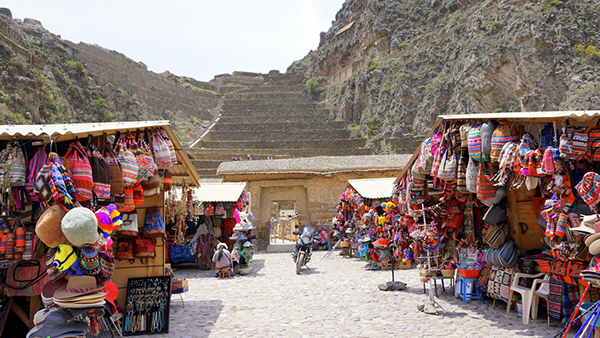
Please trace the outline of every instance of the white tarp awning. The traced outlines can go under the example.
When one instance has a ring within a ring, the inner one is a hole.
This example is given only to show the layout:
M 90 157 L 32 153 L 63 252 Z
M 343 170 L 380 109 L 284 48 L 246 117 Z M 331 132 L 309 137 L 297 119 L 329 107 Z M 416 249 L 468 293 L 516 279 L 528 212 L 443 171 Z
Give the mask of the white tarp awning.
M 195 188 L 194 191 L 195 197 L 202 202 L 233 202 L 237 201 L 243 192 L 246 185 L 246 182 L 222 182 L 216 183 L 201 183 L 199 188 Z
M 395 178 L 384 178 L 362 179 L 348 180 L 349 184 L 362 196 L 365 198 L 375 199 L 378 198 L 387 198 L 391 197 L 395 184 L 394 185 Z

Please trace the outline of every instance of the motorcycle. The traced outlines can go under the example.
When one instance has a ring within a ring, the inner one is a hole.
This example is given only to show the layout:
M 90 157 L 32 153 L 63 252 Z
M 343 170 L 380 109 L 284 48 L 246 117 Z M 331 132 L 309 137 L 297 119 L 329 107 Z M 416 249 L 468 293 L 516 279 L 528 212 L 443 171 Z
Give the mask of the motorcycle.
M 313 238 L 315 233 L 315 227 L 308 225 L 303 228 L 302 234 L 297 230 L 293 230 L 293 234 L 299 236 L 299 239 L 297 240 L 295 250 L 292 256 L 296 265 L 296 274 L 299 274 L 302 266 L 306 266 L 306 265 L 310 260 L 312 253 L 313 242 Z M 295 229 L 299 228 L 298 224 Z

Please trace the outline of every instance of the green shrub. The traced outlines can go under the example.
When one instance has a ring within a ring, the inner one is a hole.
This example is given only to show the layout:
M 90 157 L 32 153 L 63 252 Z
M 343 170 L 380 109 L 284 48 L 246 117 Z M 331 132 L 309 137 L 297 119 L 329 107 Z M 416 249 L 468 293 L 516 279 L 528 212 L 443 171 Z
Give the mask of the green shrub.
M 383 124 L 381 120 L 377 115 L 367 122 L 367 137 L 371 137 L 378 133 L 383 125 Z
M 560 0 L 546 0 L 545 2 L 544 0 L 543 6 L 548 7 L 555 7 L 559 5 L 560 4 Z
M 307 82 L 307 89 L 308 95 L 312 97 L 319 93 L 320 92 L 319 85 L 317 81 L 313 79 L 309 79 Z
M 76 76 L 82 78 L 86 77 L 88 74 L 87 67 L 85 63 L 81 60 L 79 59 L 75 59 L 67 61 L 65 63 L 66 67 L 67 66 L 69 74 L 73 76 Z
M 398 44 L 398 49 L 400 49 L 404 48 L 407 44 L 407 42 L 405 41 L 403 42 Z
M 592 44 L 586 46 L 583 44 L 578 44 L 574 46 L 574 51 L 577 55 L 586 57 L 587 58 L 599 58 L 600 56 L 600 51 L 599 53 L 596 47 L 597 46 L 591 45 Z
M 370 72 L 378 68 L 379 63 L 376 61 L 371 61 L 368 67 L 368 71 Z
M 99 121 L 109 121 L 113 118 L 113 114 L 110 110 L 108 105 L 105 99 L 103 98 L 98 98 L 100 99 L 93 100 L 93 110 L 95 114 L 95 115 Z

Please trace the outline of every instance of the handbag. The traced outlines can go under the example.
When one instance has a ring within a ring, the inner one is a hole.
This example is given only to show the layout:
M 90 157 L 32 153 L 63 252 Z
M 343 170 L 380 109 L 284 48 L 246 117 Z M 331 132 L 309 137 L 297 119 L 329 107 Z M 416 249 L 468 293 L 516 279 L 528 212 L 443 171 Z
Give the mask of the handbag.
M 457 179 L 457 161 L 456 152 L 451 150 L 447 150 L 443 156 L 438 174 L 438 178 L 445 181 L 453 181 Z
M 137 159 L 133 153 L 128 149 L 126 145 L 126 141 L 124 137 L 120 136 L 115 145 L 116 153 L 122 169 L 123 185 L 125 187 L 132 187 L 136 183 L 138 174 L 138 166 Z
M 87 155 L 92 169 L 93 187 L 93 191 L 98 199 L 109 199 L 111 195 L 111 170 L 108 164 L 98 149 L 94 144 L 89 144 L 87 150 Z
M 477 185 L 478 167 L 475 161 L 471 158 L 469 158 L 467 166 L 465 180 L 466 178 L 466 187 L 467 191 L 473 193 L 477 193 Z
M 23 151 L 21 147 L 18 142 L 14 142 L 13 149 L 13 164 L 12 171 L 10 177 L 10 187 L 20 187 L 25 185 L 27 176 L 27 162 Z
M 559 145 L 560 157 L 572 160 L 578 160 L 584 158 L 587 152 L 588 144 L 588 135 L 586 127 L 576 127 L 568 125 L 562 128 L 562 133 L 560 137 Z
M 136 183 L 142 180 L 146 180 L 152 175 L 150 175 L 148 159 L 144 154 L 138 143 L 132 135 L 128 133 L 126 137 L 126 144 L 128 149 L 132 152 L 136 159 L 137 165 L 138 166 L 137 170 Z
M 171 155 L 167 145 L 162 137 L 159 133 L 157 129 L 153 129 L 151 132 L 152 152 L 154 153 L 155 162 L 159 169 L 164 169 L 168 168 L 172 166 L 171 159 Z
M 110 183 L 111 195 L 123 194 L 123 174 L 121 166 L 119 160 L 112 150 L 108 146 L 104 146 L 102 154 L 110 170 L 111 179 Z
M 503 223 L 507 220 L 508 216 L 507 210 L 507 206 L 506 202 L 502 202 L 504 203 L 500 203 L 492 205 L 484 215 L 483 219 L 485 223 L 492 225 L 498 225 Z
M 146 211 L 145 222 L 143 231 L 144 237 L 148 238 L 161 237 L 165 235 L 165 225 L 160 212 L 157 207 L 149 207 Z
M 490 179 L 495 175 L 491 169 L 489 164 L 482 162 L 479 165 L 479 169 L 477 177 L 477 197 L 480 201 L 484 201 L 488 199 L 494 198 L 496 195 L 496 188 L 493 181 Z
M 139 230 L 138 229 L 138 223 L 137 212 L 131 213 L 121 213 L 121 217 L 122 223 L 120 227 L 116 232 L 116 237 L 121 239 L 132 238 L 137 238 Z
M 488 229 L 485 236 L 484 237 L 484 241 L 491 247 L 497 249 L 501 247 L 504 242 L 505 238 L 505 234 L 501 226 L 495 225 L 494 225 Z
M 48 156 L 46 152 L 44 147 L 39 147 L 38 149 L 30 161 L 27 172 L 27 176 L 25 186 L 26 191 L 28 192 L 29 196 L 32 201 L 39 201 L 38 193 L 36 192 L 34 187 L 37 176 L 47 162 Z
M 8 297 L 17 296 L 33 296 L 40 295 L 44 286 L 50 279 L 46 271 L 46 265 L 41 260 L 36 258 L 37 259 L 26 260 L 22 260 L 12 265 L 9 269 L 5 270 L 5 277 L 1 284 L 4 286 L 4 295 Z

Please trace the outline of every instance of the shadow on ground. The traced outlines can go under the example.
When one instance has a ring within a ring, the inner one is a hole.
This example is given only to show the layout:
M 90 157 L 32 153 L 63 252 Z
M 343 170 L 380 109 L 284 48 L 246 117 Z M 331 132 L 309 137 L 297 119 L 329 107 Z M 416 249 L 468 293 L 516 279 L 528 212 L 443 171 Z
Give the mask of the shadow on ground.
M 170 319 L 169 336 L 180 336 L 189 335 L 192 327 L 194 328 L 194 337 L 209 337 L 223 309 L 223 305 L 221 300 L 203 300 L 185 301 L 185 294 L 183 304 L 179 299 L 173 298 L 170 307 Z M 196 316 L 190 318 L 190 313 L 194 313 Z M 194 311 L 189 310 L 194 309 Z M 201 309 L 200 311 L 196 309 Z

